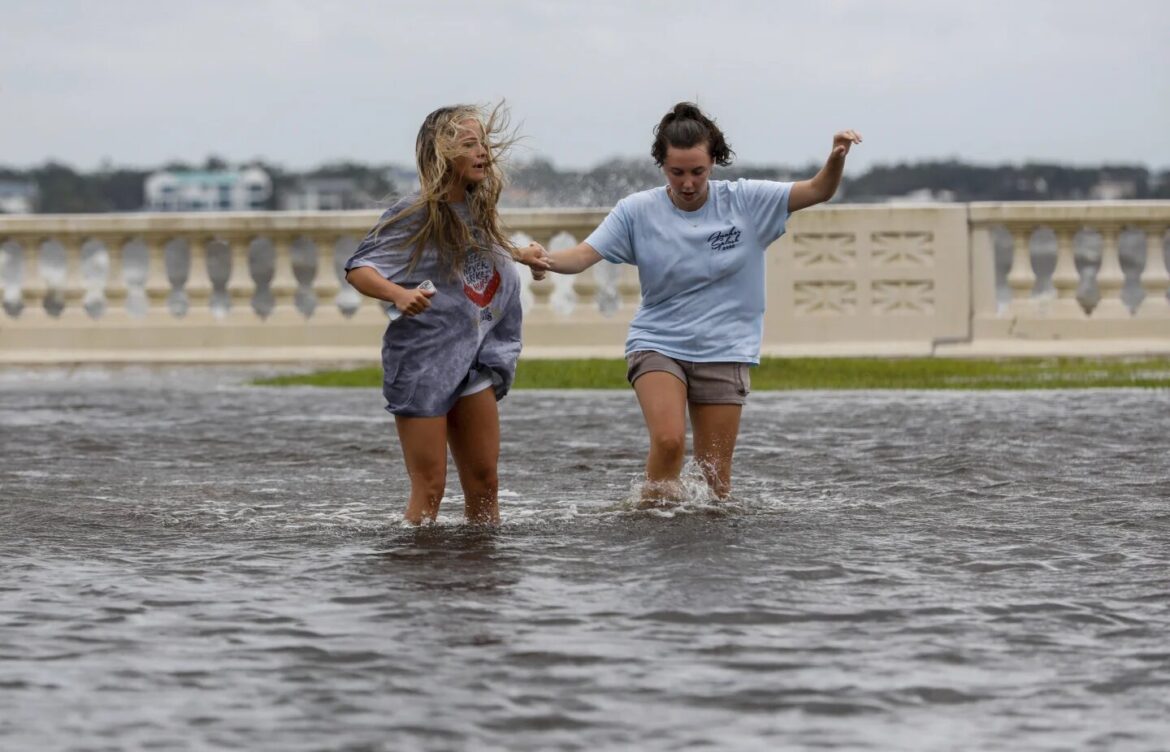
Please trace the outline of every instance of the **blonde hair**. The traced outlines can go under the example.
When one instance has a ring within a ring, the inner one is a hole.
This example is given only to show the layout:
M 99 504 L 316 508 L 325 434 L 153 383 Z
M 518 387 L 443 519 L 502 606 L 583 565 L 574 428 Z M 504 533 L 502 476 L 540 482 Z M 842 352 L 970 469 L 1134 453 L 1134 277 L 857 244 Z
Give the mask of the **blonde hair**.
M 500 226 L 497 204 L 504 185 L 501 167 L 507 152 L 517 139 L 515 133 L 508 130 L 509 120 L 506 106 L 501 102 L 489 112 L 476 105 L 456 105 L 437 109 L 427 116 L 419 130 L 416 142 L 416 158 L 420 187 L 418 197 L 412 204 L 377 226 L 378 235 L 387 227 L 417 214 L 423 214 L 420 227 L 406 242 L 414 247 L 410 261 L 411 270 L 419 263 L 427 246 L 437 248 L 440 268 L 454 275 L 461 273 L 467 249 L 490 256 L 498 245 L 514 258 L 517 248 Z M 473 231 L 448 203 L 448 193 L 458 179 L 454 166 L 454 159 L 461 154 L 461 124 L 471 119 L 479 124 L 484 147 L 488 154 L 483 181 L 469 187 L 466 199 L 475 226 Z

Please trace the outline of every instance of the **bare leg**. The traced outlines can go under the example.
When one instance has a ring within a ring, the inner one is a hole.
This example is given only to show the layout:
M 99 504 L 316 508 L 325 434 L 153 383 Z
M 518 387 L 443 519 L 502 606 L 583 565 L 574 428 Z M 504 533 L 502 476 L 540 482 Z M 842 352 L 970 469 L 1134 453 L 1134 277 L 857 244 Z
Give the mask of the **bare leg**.
M 460 399 L 447 417 L 447 439 L 456 465 L 465 499 L 465 513 L 469 522 L 487 524 L 499 524 L 498 495 L 498 465 L 500 438 L 498 410 L 494 390 L 489 388 Z
M 425 520 L 432 521 L 437 517 L 439 506 L 445 489 L 447 453 L 446 440 L 447 420 L 444 416 L 421 418 L 396 416 L 396 424 L 407 470 L 411 483 L 410 496 L 404 519 L 416 525 Z
M 642 499 L 644 503 L 678 498 L 680 493 L 678 482 L 685 456 L 686 442 L 686 385 L 674 375 L 661 371 L 651 371 L 635 379 L 634 387 L 649 432 L 650 448 L 646 463 L 646 484 L 643 488 Z
M 733 404 L 703 404 L 691 403 L 689 407 L 694 435 L 695 459 L 712 491 L 720 500 L 730 495 L 732 459 L 739 429 L 742 406 Z

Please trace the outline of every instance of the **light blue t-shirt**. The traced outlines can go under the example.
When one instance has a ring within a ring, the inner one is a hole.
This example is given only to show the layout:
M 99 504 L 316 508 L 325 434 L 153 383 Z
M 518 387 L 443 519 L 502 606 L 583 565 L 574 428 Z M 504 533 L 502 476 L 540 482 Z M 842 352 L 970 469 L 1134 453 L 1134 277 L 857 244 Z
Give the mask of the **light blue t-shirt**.
M 791 183 L 743 179 L 736 181 L 709 180 L 708 200 L 695 212 L 685 212 L 674 206 L 664 186 L 640 192 L 621 200 L 601 224 L 585 241 L 608 261 L 638 266 L 642 297 L 641 307 L 632 319 L 625 351 L 653 350 L 678 359 L 701 362 L 759 362 L 765 300 L 765 249 L 784 233 Z

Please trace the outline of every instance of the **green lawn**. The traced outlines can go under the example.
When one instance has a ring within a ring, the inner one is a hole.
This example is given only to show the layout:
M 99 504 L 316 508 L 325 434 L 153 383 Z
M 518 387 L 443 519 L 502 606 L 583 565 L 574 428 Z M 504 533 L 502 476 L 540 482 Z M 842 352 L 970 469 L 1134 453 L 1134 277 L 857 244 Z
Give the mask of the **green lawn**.
M 766 358 L 751 373 L 753 391 L 807 389 L 1038 389 L 1115 387 L 1170 388 L 1170 357 L 1154 358 L 1100 359 L 1069 358 L 981 359 L 908 358 L 904 359 L 852 358 Z M 521 360 L 515 384 L 516 389 L 626 389 L 624 360 L 583 359 L 579 360 Z M 309 385 L 331 387 L 381 387 L 381 368 L 377 367 L 262 379 L 257 385 Z

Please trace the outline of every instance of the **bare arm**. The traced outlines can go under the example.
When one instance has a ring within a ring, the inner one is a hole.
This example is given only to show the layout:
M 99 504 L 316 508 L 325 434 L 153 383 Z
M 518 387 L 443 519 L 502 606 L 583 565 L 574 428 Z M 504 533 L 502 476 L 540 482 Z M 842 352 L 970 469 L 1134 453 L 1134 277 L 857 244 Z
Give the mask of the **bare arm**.
M 359 292 L 366 296 L 391 303 L 406 316 L 416 315 L 430 307 L 429 297 L 435 293 L 416 289 L 405 288 L 387 279 L 371 267 L 363 266 L 351 269 L 346 275 L 347 281 Z
M 588 243 L 582 242 L 575 246 L 547 254 L 544 258 L 548 264 L 547 269 L 563 274 L 577 274 L 589 268 L 602 260 L 602 256 Z
M 794 183 L 789 195 L 789 213 L 829 200 L 835 193 L 840 184 L 847 154 L 853 144 L 862 143 L 861 135 L 852 130 L 847 130 L 835 134 L 831 152 L 824 166 L 813 178 Z

